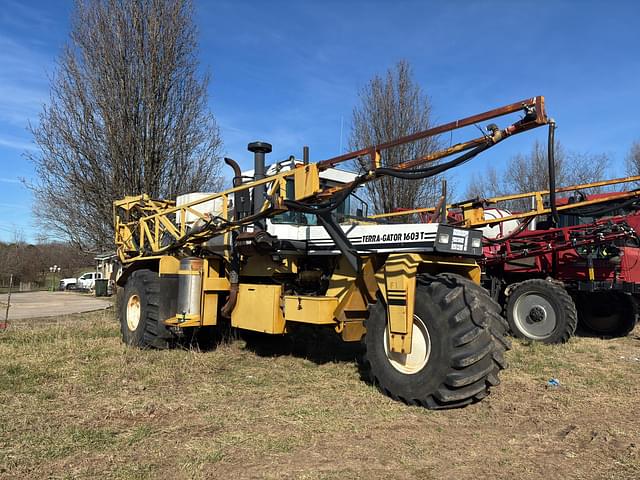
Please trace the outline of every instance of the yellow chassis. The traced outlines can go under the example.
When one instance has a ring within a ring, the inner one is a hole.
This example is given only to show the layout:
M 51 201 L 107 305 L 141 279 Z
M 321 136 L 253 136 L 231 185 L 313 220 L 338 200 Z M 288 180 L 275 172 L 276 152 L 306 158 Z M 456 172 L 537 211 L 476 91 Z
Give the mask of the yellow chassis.
M 386 306 L 388 318 L 389 347 L 391 351 L 410 354 L 417 273 L 435 274 L 445 272 L 457 273 L 478 283 L 480 279 L 480 268 L 473 260 L 413 253 L 389 254 L 382 265 L 376 265 L 377 257 L 364 257 L 362 275 L 357 276 L 343 260 L 332 275 L 326 296 L 283 295 L 282 285 L 240 283 L 236 305 L 231 316 L 231 325 L 238 328 L 273 334 L 284 334 L 292 323 L 300 323 L 333 326 L 345 341 L 359 341 L 366 331 L 365 325 L 369 305 L 382 300 Z M 184 318 L 180 315 L 164 320 L 165 325 L 184 328 L 217 325 L 221 296 L 227 296 L 231 286 L 226 277 L 222 260 L 212 258 L 204 260 L 202 270 L 202 288 L 200 316 Z M 193 274 L 193 271 L 180 271 L 178 259 L 171 256 L 159 257 L 159 276 Z M 284 265 L 295 273 L 295 263 L 289 262 Z M 269 271 L 269 265 L 255 266 L 253 268 Z M 259 263 L 271 261 L 258 258 Z

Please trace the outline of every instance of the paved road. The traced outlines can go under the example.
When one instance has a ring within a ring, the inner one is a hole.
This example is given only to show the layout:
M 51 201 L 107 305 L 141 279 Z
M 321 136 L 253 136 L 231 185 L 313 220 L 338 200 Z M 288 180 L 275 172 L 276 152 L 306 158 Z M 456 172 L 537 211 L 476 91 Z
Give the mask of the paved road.
M 110 301 L 104 298 L 97 298 L 91 295 L 72 292 L 26 292 L 22 293 L 12 293 L 11 300 L 11 305 L 9 311 L 9 320 L 55 316 L 104 309 L 112 305 Z M 0 321 L 4 321 L 6 309 L 7 295 L 3 293 L 0 297 Z

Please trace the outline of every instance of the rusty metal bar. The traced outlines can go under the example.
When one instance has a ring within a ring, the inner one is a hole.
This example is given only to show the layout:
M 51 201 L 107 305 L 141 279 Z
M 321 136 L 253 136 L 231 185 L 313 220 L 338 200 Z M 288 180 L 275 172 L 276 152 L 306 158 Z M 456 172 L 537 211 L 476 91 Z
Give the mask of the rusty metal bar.
M 544 108 L 544 97 L 538 96 L 517 102 L 498 108 L 451 122 L 393 140 L 376 146 L 364 148 L 359 150 L 338 156 L 318 163 L 320 170 L 326 169 L 348 160 L 367 155 L 373 157 L 375 153 L 384 150 L 403 144 L 412 142 L 440 134 L 513 113 L 524 110 L 527 111 L 534 110 L 536 114 L 536 119 L 522 124 L 522 131 L 547 123 L 547 117 Z

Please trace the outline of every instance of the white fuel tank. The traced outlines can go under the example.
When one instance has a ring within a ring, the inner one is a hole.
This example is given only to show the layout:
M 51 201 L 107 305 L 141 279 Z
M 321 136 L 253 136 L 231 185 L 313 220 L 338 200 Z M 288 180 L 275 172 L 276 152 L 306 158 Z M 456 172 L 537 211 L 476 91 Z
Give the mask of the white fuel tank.
M 481 228 L 484 237 L 492 239 L 502 238 L 510 234 L 520 226 L 520 222 L 516 219 L 512 219 L 504 222 Z M 496 208 L 488 208 L 484 210 L 484 219 L 487 220 L 507 217 L 513 215 L 507 210 Z

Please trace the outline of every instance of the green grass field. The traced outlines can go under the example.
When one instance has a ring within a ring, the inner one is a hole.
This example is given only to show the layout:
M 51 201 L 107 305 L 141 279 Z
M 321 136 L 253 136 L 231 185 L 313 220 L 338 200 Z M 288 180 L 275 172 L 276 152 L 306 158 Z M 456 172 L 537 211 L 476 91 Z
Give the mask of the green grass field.
M 140 351 L 122 346 L 113 313 L 109 311 L 58 318 L 15 322 L 0 338 L 0 478 L 173 478 L 410 479 L 540 478 L 587 479 L 640 479 L 640 398 L 640 338 L 637 330 L 627 338 L 608 340 L 578 337 L 566 345 L 552 347 L 515 343 L 509 355 L 511 368 L 503 373 L 503 382 L 484 402 L 459 410 L 434 412 L 394 402 L 360 380 L 354 358 L 357 348 L 316 345 L 311 355 L 253 351 L 241 340 L 229 341 L 208 352 L 188 350 Z M 560 387 L 547 387 L 548 378 L 559 378 Z

